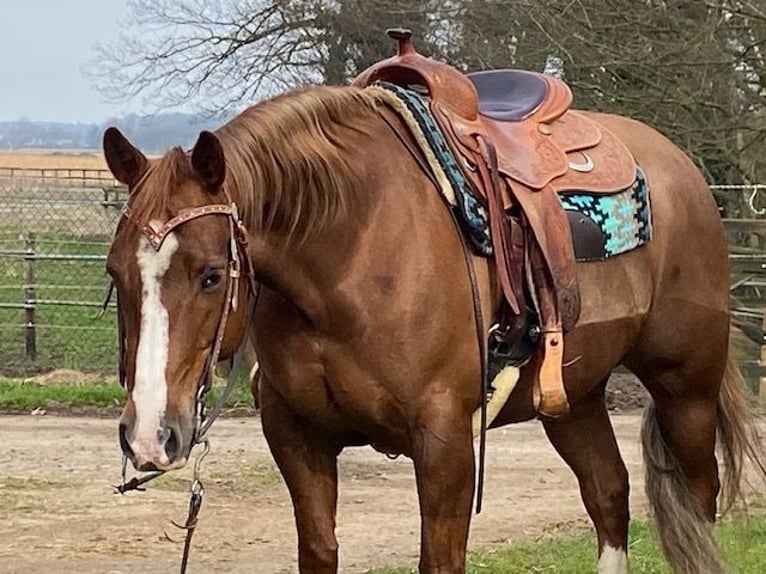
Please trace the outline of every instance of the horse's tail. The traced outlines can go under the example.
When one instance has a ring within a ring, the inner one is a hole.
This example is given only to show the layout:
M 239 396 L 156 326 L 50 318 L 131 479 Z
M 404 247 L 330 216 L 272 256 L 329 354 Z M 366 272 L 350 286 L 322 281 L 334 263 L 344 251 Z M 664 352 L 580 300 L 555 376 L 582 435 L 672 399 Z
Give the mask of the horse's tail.
M 645 487 L 651 510 L 656 522 L 665 555 L 673 570 L 680 574 L 696 573 L 717 574 L 725 572 L 712 535 L 712 526 L 689 489 L 689 485 L 675 456 L 665 443 L 658 425 L 654 404 L 646 409 L 642 431 L 642 439 L 645 464 Z M 744 382 L 730 350 L 718 400 L 717 432 L 723 458 L 724 468 L 721 495 L 721 508 L 725 512 L 738 500 L 745 501 L 742 494 L 744 461 L 749 458 L 766 474 L 762 461 L 759 436 L 755 417 L 746 399 Z
M 650 404 L 645 412 L 642 431 L 642 439 L 645 468 L 645 488 L 650 507 L 655 520 L 665 555 L 674 572 L 681 574 L 723 574 L 724 572 L 712 534 L 711 526 L 689 488 L 687 481 L 675 456 L 663 439 L 658 423 L 654 404 Z

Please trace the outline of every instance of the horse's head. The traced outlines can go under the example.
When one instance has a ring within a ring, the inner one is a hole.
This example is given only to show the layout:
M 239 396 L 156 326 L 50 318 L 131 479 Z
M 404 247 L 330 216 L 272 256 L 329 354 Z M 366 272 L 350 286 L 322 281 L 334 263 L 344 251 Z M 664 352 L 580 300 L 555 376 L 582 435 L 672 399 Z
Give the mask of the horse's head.
M 242 342 L 246 331 L 247 281 L 237 279 L 241 268 L 249 269 L 237 213 L 225 189 L 226 166 L 221 146 L 214 133 L 202 132 L 190 155 L 176 147 L 159 160 L 149 160 L 114 127 L 104 133 L 104 154 L 114 177 L 129 187 L 129 198 L 112 243 L 106 264 L 117 291 L 121 348 L 120 375 L 128 396 L 120 421 L 119 433 L 122 450 L 138 470 L 181 468 L 185 464 L 199 426 L 202 395 L 208 386 L 215 361 L 230 358 Z

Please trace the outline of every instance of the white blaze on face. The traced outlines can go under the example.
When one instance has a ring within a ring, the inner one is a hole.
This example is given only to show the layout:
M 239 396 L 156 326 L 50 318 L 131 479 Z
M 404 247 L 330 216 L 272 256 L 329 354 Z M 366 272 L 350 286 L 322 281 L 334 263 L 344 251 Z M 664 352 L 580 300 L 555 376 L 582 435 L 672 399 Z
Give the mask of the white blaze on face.
M 159 251 L 155 251 L 146 238 L 141 237 L 136 255 L 142 284 L 140 327 L 132 395 L 136 413 L 135 431 L 131 447 L 137 459 L 168 464 L 167 456 L 158 436 L 167 401 L 167 391 L 166 370 L 168 358 L 169 334 L 169 317 L 161 297 L 161 283 L 179 243 L 172 232 L 165 239 Z M 153 220 L 150 225 L 157 230 L 162 225 Z
M 606 544 L 603 549 L 598 564 L 598 574 L 628 574 L 628 562 L 627 555 L 624 549 L 620 548 L 614 548 Z

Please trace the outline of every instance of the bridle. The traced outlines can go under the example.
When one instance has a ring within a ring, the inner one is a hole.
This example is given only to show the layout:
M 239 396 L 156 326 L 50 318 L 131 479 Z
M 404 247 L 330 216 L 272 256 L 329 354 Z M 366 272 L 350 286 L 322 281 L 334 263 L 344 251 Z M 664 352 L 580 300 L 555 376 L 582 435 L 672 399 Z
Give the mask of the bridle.
M 198 514 L 201 508 L 204 488 L 199 478 L 199 467 L 210 448 L 205 434 L 222 411 L 225 403 L 234 386 L 247 342 L 247 333 L 234 356 L 225 388 L 209 413 L 205 413 L 205 397 L 212 385 L 214 371 L 219 358 L 227 324 L 230 314 L 238 308 L 239 281 L 243 274 L 248 282 L 249 297 L 246 326 L 250 324 L 259 293 L 259 284 L 255 281 L 254 271 L 247 253 L 248 233 L 241 219 L 237 205 L 224 190 L 223 192 L 227 202 L 183 209 L 157 229 L 147 223 L 138 220 L 127 203 L 120 215 L 136 226 L 156 252 L 160 250 L 165 240 L 172 231 L 186 222 L 208 216 L 222 216 L 227 218 L 229 233 L 229 258 L 227 267 L 226 294 L 216 330 L 215 340 L 197 385 L 195 408 L 195 428 L 189 452 L 198 444 L 203 444 L 204 449 L 196 461 L 187 518 L 183 525 L 173 524 L 186 531 L 180 573 L 184 574 L 187 567 L 192 537 L 196 527 Z M 127 458 L 123 457 L 122 484 L 116 487 L 116 491 L 121 494 L 131 490 L 141 490 L 142 485 L 161 475 L 165 471 L 157 471 L 143 477 L 126 480 Z M 126 388 L 126 339 L 123 318 L 118 308 L 119 354 L 119 377 L 121 385 Z M 113 281 L 107 293 L 103 306 L 105 312 L 114 289 Z
M 213 374 L 219 358 L 227 324 L 230 314 L 238 308 L 239 281 L 243 274 L 248 282 L 249 296 L 248 318 L 251 317 L 259 291 L 250 260 L 247 253 L 248 233 L 241 219 L 237 205 L 224 190 L 227 203 L 207 205 L 183 209 L 157 229 L 151 224 L 137 220 L 128 203 L 122 210 L 122 217 L 129 221 L 142 233 L 154 250 L 158 252 L 169 234 L 178 227 L 190 221 L 208 216 L 222 216 L 227 218 L 229 230 L 229 259 L 227 267 L 226 295 L 219 319 L 213 346 L 197 385 L 195 413 L 196 421 L 192 447 L 204 441 L 205 435 L 223 407 L 223 401 L 219 400 L 213 410 L 206 417 L 205 408 L 205 396 L 212 386 Z M 120 344 L 120 383 L 126 387 L 125 372 L 125 338 L 124 329 L 121 323 L 119 330 Z M 226 388 L 222 396 L 225 400 L 235 379 L 237 368 L 232 368 Z M 233 362 L 238 363 L 247 341 L 246 334 Z

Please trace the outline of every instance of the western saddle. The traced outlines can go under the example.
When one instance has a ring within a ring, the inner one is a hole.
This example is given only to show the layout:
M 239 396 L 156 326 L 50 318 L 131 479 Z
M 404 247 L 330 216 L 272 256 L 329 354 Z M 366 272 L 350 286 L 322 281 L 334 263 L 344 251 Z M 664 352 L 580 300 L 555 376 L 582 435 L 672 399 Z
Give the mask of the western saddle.
M 534 287 L 530 289 L 541 320 L 540 352 L 534 354 L 537 377 L 533 396 L 538 413 L 552 418 L 567 413 L 569 407 L 563 383 L 564 333 L 574 328 L 581 310 L 572 239 L 567 217 L 558 198 L 558 192 L 573 190 L 610 194 L 628 189 L 636 179 L 636 164 L 630 152 L 618 138 L 580 112 L 570 109 L 573 93 L 563 81 L 547 75 L 519 70 L 497 70 L 464 74 L 450 66 L 418 54 L 413 46 L 409 29 L 388 30 L 389 37 L 398 41 L 398 54 L 375 64 L 359 75 L 352 85 L 362 88 L 381 81 L 426 92 L 432 112 L 457 158 L 463 160 L 465 175 L 488 209 L 494 259 L 506 303 L 505 332 L 513 330 L 525 313 L 525 276 Z M 529 234 L 519 242 L 517 220 Z M 515 209 L 521 215 L 519 220 L 509 216 Z

